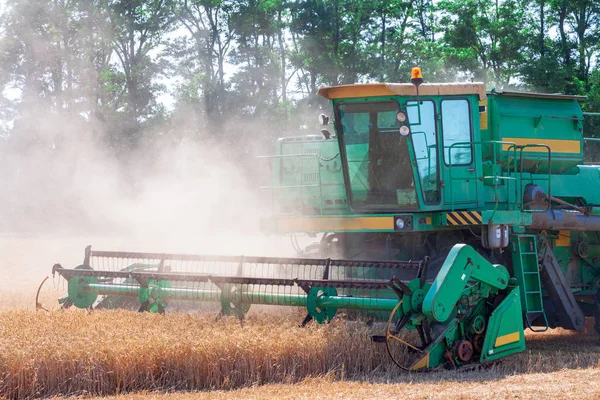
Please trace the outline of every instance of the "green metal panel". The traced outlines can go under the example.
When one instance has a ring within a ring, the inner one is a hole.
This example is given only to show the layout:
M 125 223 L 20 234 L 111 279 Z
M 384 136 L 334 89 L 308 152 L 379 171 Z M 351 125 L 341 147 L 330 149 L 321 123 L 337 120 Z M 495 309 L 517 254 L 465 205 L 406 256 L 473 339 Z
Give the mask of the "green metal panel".
M 565 174 L 558 174 L 552 175 L 552 195 L 561 198 L 565 197 L 580 198 L 589 204 L 600 204 L 600 190 L 597 189 L 600 182 L 600 167 L 596 166 L 587 166 L 581 165 Z
M 485 224 L 495 224 L 514 225 L 521 226 L 530 225 L 532 221 L 532 216 L 528 213 L 523 213 L 519 211 L 510 211 L 502 210 L 498 211 L 490 210 L 482 212 L 482 219 Z
M 489 321 L 481 356 L 480 362 L 492 361 L 525 350 L 525 343 L 523 329 L 521 305 L 519 292 L 518 288 L 514 288 L 507 296 L 497 308 L 493 311 Z
M 550 146 L 552 153 L 552 172 L 564 171 L 579 164 L 583 163 L 583 148 L 582 131 L 583 117 L 581 109 L 576 99 L 557 97 L 528 97 L 507 93 L 497 93 L 492 91 L 488 97 L 490 121 L 490 139 L 513 142 L 518 145 L 535 144 L 539 145 L 544 144 Z M 528 159 L 525 165 L 527 171 L 548 172 L 547 154 L 541 148 L 529 147 L 524 152 Z M 502 161 L 507 161 L 508 155 L 502 153 Z
M 336 140 L 325 140 L 322 136 L 308 135 L 310 136 L 281 138 L 277 142 L 275 156 L 264 157 L 271 163 L 271 186 L 263 188 L 272 190 L 275 214 L 299 214 L 312 215 L 344 214 L 348 212 L 348 208 L 339 152 L 339 147 Z
M 470 246 L 457 244 L 450 251 L 423 302 L 423 313 L 434 321 L 445 322 L 451 314 L 453 305 L 457 304 L 464 292 L 456 289 L 464 287 L 466 283 L 474 279 L 487 285 L 490 292 L 496 292 L 500 289 L 506 288 L 509 278 L 509 274 L 503 266 L 496 266 L 496 268 L 485 268 L 490 264 L 486 259 Z

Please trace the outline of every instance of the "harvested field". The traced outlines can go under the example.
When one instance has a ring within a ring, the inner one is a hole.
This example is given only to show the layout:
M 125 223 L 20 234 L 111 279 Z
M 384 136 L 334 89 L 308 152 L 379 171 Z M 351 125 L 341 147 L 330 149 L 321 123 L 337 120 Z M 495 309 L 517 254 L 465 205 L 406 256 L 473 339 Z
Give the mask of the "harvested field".
M 370 343 L 368 328 L 339 321 L 328 325 L 298 328 L 296 324 L 302 315 L 255 315 L 242 325 L 235 319 L 216 320 L 213 315 L 170 314 L 165 316 L 122 311 L 76 311 L 56 312 L 10 311 L 0 314 L 0 395 L 9 398 L 19 398 L 55 395 L 107 395 L 140 391 L 209 390 L 225 390 L 271 384 L 263 387 L 231 392 L 211 392 L 197 396 L 220 397 L 282 397 L 276 393 L 286 384 L 305 382 L 285 394 L 289 397 L 304 397 L 303 390 L 315 394 L 324 385 L 332 388 L 325 390 L 347 397 L 374 389 L 373 397 L 405 392 L 410 396 L 419 394 L 421 389 L 429 393 L 437 387 L 453 395 L 448 397 L 469 396 L 464 386 L 471 387 L 475 398 L 485 392 L 484 382 L 505 382 L 512 388 L 524 381 L 543 387 L 527 389 L 533 394 L 548 393 L 549 385 L 532 382 L 529 374 L 542 382 L 545 376 L 552 385 L 568 385 L 560 378 L 565 371 L 578 372 L 570 378 L 580 381 L 582 397 L 598 392 L 597 378 L 600 349 L 594 333 L 574 334 L 558 330 L 542 334 L 528 334 L 528 351 L 486 369 L 468 372 L 402 373 L 388 360 L 384 346 Z M 515 390 L 508 390 L 505 395 L 516 394 Z M 572 390 L 580 390 L 573 383 Z M 584 384 L 590 378 L 591 385 Z
M 147 399 L 176 400 L 191 399 L 198 400 L 222 398 L 243 400 L 272 398 L 277 399 L 406 399 L 529 399 L 559 398 L 580 399 L 597 399 L 600 395 L 600 371 L 596 369 L 580 369 L 576 370 L 565 370 L 549 373 L 542 373 L 488 376 L 476 374 L 463 374 L 459 377 L 453 377 L 449 374 L 426 381 L 421 380 L 396 383 L 392 381 L 387 383 L 356 381 L 338 381 L 329 377 L 307 379 L 295 385 L 273 384 L 230 391 L 223 391 L 161 394 L 151 392 L 133 395 L 124 395 L 107 398 L 107 400 L 138 400 Z

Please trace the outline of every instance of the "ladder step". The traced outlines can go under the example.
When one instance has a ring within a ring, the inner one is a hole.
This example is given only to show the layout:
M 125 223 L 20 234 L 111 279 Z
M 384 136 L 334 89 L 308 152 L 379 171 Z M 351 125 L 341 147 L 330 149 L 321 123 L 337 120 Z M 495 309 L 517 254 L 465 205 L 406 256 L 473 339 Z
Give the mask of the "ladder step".
M 527 326 L 531 328 L 531 322 L 543 316 L 546 331 L 548 328 L 547 318 L 543 309 L 543 297 L 542 288 L 540 280 L 540 276 L 537 243 L 537 239 L 535 235 L 517 235 L 517 254 L 518 252 L 522 271 L 522 283 L 525 295 L 523 300 L 525 305 L 526 313 Z M 534 305 L 541 309 L 530 309 L 529 307 Z M 531 329 L 536 331 L 541 331 L 535 329 Z

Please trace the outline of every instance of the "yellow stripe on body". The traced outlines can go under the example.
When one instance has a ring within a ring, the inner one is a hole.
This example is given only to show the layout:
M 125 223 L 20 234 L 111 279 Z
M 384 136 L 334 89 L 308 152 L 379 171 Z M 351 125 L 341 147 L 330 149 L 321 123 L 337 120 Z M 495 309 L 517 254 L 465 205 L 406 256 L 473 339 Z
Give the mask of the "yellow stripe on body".
M 565 247 L 566 246 L 570 246 L 571 241 L 570 240 L 570 231 L 559 231 L 557 240 L 555 241 L 556 246 L 561 246 Z
M 486 98 L 486 100 L 480 101 L 479 104 L 480 108 L 482 106 L 486 107 L 486 110 L 484 112 L 480 112 L 479 117 L 480 115 L 480 129 L 483 130 L 487 130 L 488 128 L 488 111 L 487 107 L 488 103 Z
M 410 369 L 412 370 L 416 370 L 429 367 L 429 357 L 430 353 L 426 353 L 428 354 L 422 358 L 415 363 Z
M 530 144 L 539 145 L 547 145 L 553 153 L 572 153 L 577 154 L 581 153 L 581 142 L 577 140 L 542 139 L 538 138 L 512 138 L 504 137 L 501 141 L 508 142 L 512 142 L 519 146 L 522 146 Z M 544 147 L 532 147 L 524 149 L 527 152 L 534 152 L 547 153 L 547 149 Z M 503 144 L 501 149 L 508 150 L 512 145 L 510 144 Z
M 346 218 L 331 218 L 281 218 L 276 220 L 276 226 L 278 231 L 344 231 L 367 230 L 394 230 L 394 217 L 368 217 Z
M 516 332 L 512 333 L 497 337 L 494 347 L 498 347 L 507 344 L 515 342 L 519 340 L 520 340 L 520 332 Z

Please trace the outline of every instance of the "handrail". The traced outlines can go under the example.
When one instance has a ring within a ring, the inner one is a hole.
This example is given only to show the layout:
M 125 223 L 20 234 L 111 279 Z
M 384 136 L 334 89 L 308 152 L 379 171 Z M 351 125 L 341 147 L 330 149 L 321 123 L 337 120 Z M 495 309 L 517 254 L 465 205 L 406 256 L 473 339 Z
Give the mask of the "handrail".
M 454 180 L 464 180 L 475 179 L 470 177 L 468 178 L 454 178 L 452 175 L 453 168 L 460 165 L 452 165 L 452 150 L 459 148 L 471 148 L 474 146 L 492 145 L 492 151 L 493 165 L 497 165 L 497 157 L 498 153 L 495 146 L 500 145 L 517 145 L 513 142 L 502 141 L 494 140 L 488 141 L 456 142 L 449 146 L 443 146 L 448 149 L 448 165 L 450 185 L 450 194 L 451 210 L 454 211 L 454 191 L 452 185 Z M 518 178 L 497 175 L 483 176 L 475 178 L 476 179 L 494 179 L 494 183 L 498 183 L 502 180 L 513 181 L 517 181 Z M 499 199 L 498 184 L 494 185 L 495 195 L 495 206 L 493 211 L 495 213 L 499 205 Z M 517 187 L 517 183 L 515 183 L 515 203 L 518 198 Z M 510 188 L 507 184 L 507 199 L 508 201 Z
M 531 176 L 528 180 L 543 180 L 548 182 L 548 196 L 550 196 L 551 188 L 551 150 L 549 146 L 544 144 L 534 144 L 518 145 L 514 142 L 500 141 L 494 140 L 490 141 L 464 142 L 458 142 L 444 148 L 448 148 L 449 158 L 448 162 L 450 185 L 451 209 L 454 210 L 454 191 L 452 185 L 455 180 L 468 180 L 473 178 L 456 178 L 452 176 L 453 167 L 458 165 L 452 165 L 452 150 L 460 148 L 470 148 L 474 146 L 492 145 L 492 166 L 498 165 L 498 152 L 496 146 L 501 145 L 508 145 L 506 151 L 506 164 L 508 168 L 505 174 L 500 172 L 502 175 L 495 174 L 493 175 L 477 177 L 474 179 L 493 179 L 495 184 L 500 181 L 515 181 L 514 192 L 514 204 L 510 200 L 510 185 L 507 185 L 507 204 L 510 208 L 511 203 L 521 211 L 530 213 L 537 212 L 545 212 L 549 209 L 550 205 L 544 210 L 525 210 L 523 185 L 524 163 L 528 158 L 524 153 L 528 148 L 539 147 L 547 149 L 548 171 L 547 177 L 535 177 Z M 493 212 L 495 213 L 499 206 L 499 196 L 498 185 L 494 185 L 495 191 L 495 204 Z M 510 177 L 511 171 L 511 163 L 513 168 L 514 177 Z
M 548 184 L 548 194 L 547 192 L 548 201 L 546 209 L 542 210 L 525 210 L 525 206 L 523 202 L 523 197 L 521 200 L 521 211 L 526 212 L 532 213 L 537 212 L 545 213 L 550 209 L 551 203 L 550 199 L 551 197 L 551 178 L 552 174 L 551 167 L 551 150 L 549 146 L 544 144 L 528 144 L 519 146 L 520 156 L 520 164 L 521 168 L 520 173 L 523 174 L 523 164 L 524 160 L 523 155 L 524 148 L 535 147 L 539 148 L 542 147 L 546 149 L 548 154 L 548 171 L 547 178 L 536 178 L 530 177 L 531 181 L 538 180 L 547 180 Z M 523 193 L 523 181 L 521 178 L 521 186 L 520 184 L 521 193 Z

